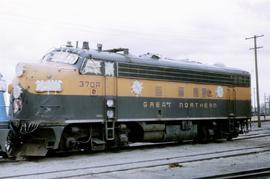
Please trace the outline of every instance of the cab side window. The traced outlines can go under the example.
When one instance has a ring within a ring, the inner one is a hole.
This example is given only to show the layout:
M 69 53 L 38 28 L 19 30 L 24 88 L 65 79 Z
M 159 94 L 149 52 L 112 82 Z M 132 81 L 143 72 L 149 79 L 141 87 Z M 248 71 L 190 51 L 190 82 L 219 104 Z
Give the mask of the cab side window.
M 103 63 L 102 61 L 91 58 L 90 59 L 86 59 L 82 65 L 81 69 L 80 70 L 81 74 L 89 74 L 102 75 L 103 73 Z

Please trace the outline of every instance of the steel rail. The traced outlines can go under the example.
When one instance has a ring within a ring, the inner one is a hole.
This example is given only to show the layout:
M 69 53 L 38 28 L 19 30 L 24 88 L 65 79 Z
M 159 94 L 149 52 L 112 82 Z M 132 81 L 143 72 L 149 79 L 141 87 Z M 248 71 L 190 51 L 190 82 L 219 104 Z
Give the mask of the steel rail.
M 265 167 L 267 168 L 260 168 L 248 170 L 235 172 L 222 174 L 209 176 L 202 177 L 196 178 L 199 179 L 214 179 L 212 178 L 219 179 L 229 179 L 246 178 L 250 178 L 261 177 L 270 176 L 270 167 Z
M 145 168 L 149 168 L 161 166 L 171 166 L 176 165 L 181 166 L 182 163 L 190 163 L 194 162 L 210 160 L 214 159 L 227 158 L 249 155 L 261 153 L 270 152 L 269 145 L 262 145 L 262 146 L 234 149 L 223 151 L 209 152 L 198 154 L 194 154 L 183 156 L 184 155 L 179 156 L 159 158 L 155 159 L 137 161 L 129 162 L 116 163 L 103 165 L 99 165 L 86 167 L 81 167 L 65 169 L 48 171 L 42 172 L 36 172 L 23 174 L 11 175 L 1 176 L 0 178 L 7 178 L 28 177 L 37 177 L 46 175 L 50 174 L 65 174 L 61 176 L 59 177 L 63 178 L 80 177 L 85 176 L 101 174 L 108 173 L 126 171 Z M 76 174 L 64 175 L 68 172 L 77 172 L 86 172 L 82 174 Z M 263 149 L 260 151 L 246 151 L 253 149 Z M 232 152 L 239 152 L 240 151 L 245 151 L 241 153 L 229 153 Z M 111 167 L 121 167 L 117 169 L 111 169 Z M 198 157 L 201 156 L 201 158 L 192 159 L 192 157 Z M 95 171 L 98 170 L 105 170 L 106 171 Z M 216 155 L 218 154 L 224 154 L 222 155 Z M 137 163 L 140 166 L 136 166 Z M 190 157 L 191 159 L 187 159 Z M 91 172 L 88 171 L 91 170 Z

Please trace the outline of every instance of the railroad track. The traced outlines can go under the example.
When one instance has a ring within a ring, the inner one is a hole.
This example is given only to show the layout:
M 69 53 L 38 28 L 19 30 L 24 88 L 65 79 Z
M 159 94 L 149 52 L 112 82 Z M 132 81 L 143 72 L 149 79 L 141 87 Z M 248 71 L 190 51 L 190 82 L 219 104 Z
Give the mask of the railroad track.
M 7 159 L 3 158 L 0 157 L 0 164 L 3 163 L 11 162 L 9 163 L 14 162 L 19 162 L 19 161 L 11 159 Z
M 229 179 L 246 178 L 252 178 L 265 177 L 270 176 L 270 168 L 268 167 L 264 168 L 261 168 L 248 170 L 236 172 L 223 174 L 209 176 L 197 178 L 198 179 Z
M 250 130 L 250 132 L 254 132 L 263 131 L 269 131 L 270 129 L 270 127 L 266 127 L 268 128 L 258 128 Z
M 131 162 L 110 163 L 103 165 L 93 165 L 85 167 L 71 168 L 38 172 L 33 172 L 18 174 L 2 176 L 0 174 L 0 178 L 28 178 L 39 177 L 52 178 L 59 177 L 63 178 L 78 177 L 103 174 L 109 173 L 125 171 L 162 166 L 181 167 L 184 163 L 188 163 L 208 160 L 215 159 L 224 158 L 235 157 L 243 155 L 250 155 L 260 153 L 270 152 L 269 145 L 261 145 L 259 146 L 246 148 L 242 148 L 202 153 L 190 155 L 182 155 L 170 157 L 159 158 L 148 160 L 143 160 Z M 159 143 L 157 144 L 151 144 L 141 145 L 129 147 L 122 151 L 130 150 L 139 149 L 144 149 L 159 148 L 180 145 L 176 143 Z M 234 139 L 235 140 L 244 140 L 248 139 L 266 137 L 270 136 L 270 133 L 261 133 L 259 134 L 251 134 Z M 16 162 L 18 161 L 7 159 L 0 159 L 0 163 L 9 162 Z
M 79 177 L 103 174 L 117 172 L 156 167 L 163 166 L 176 167 L 180 167 L 186 163 L 190 163 L 194 162 L 210 160 L 215 159 L 235 157 L 239 156 L 270 152 L 269 145 L 261 145 L 261 146 L 245 148 L 241 148 L 229 150 L 212 152 L 208 152 L 204 153 L 187 155 L 182 155 L 170 157 L 159 158 L 147 160 L 141 160 L 128 162 L 110 163 L 105 164 L 101 165 L 96 165 L 81 167 L 66 168 L 64 169 L 46 171 L 34 172 L 19 174 L 1 176 L 0 178 L 33 178 L 37 177 L 42 178 L 42 177 L 49 178 L 60 178 L 58 177 L 64 178 Z
M 139 149 L 163 148 L 164 147 L 177 146 L 181 144 L 190 144 L 194 142 L 192 141 L 185 141 L 181 143 L 177 142 L 170 142 L 152 143 L 146 143 L 132 144 L 129 146 L 124 147 L 117 149 L 113 149 L 110 151 L 108 152 L 123 151 L 129 151 Z M 270 135 L 270 131 L 269 133 L 255 134 L 247 134 L 234 139 L 232 140 L 234 141 L 250 139 L 256 138 L 269 137 Z M 23 158 L 23 157 L 18 160 L 12 159 L 7 159 L 0 156 L 0 163 L 9 162 L 27 161 L 27 158 Z M 47 157 L 57 157 L 58 153 L 57 153 Z M 71 154 L 78 155 L 83 154 L 79 152 L 75 153 L 73 153 Z M 69 153 L 64 154 L 67 155 L 71 153 Z M 39 159 L 41 158 L 36 158 Z
M 244 140 L 256 138 L 269 137 L 270 135 L 270 133 L 262 133 L 260 134 L 254 134 L 239 136 L 238 138 L 234 138 L 233 141 Z

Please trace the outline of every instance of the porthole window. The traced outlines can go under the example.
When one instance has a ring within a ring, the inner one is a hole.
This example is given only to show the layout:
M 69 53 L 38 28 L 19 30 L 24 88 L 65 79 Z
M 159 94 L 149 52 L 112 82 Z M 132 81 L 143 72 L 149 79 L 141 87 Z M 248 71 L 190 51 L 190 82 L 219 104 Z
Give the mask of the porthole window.
M 178 96 L 180 97 L 184 97 L 185 93 L 184 95 L 184 87 L 179 87 L 178 90 Z
M 207 88 L 202 88 L 202 97 L 207 97 Z
M 155 91 L 156 96 L 162 96 L 162 87 L 160 86 L 156 86 Z
M 199 89 L 197 88 L 193 88 L 193 97 L 199 97 Z

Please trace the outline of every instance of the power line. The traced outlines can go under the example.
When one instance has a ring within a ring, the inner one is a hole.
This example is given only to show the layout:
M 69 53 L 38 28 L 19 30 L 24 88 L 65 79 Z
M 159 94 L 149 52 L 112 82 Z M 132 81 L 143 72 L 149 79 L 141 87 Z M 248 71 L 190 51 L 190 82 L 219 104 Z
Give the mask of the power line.
M 260 106 L 259 91 L 259 86 L 258 71 L 257 53 L 257 49 L 262 48 L 264 47 L 261 46 L 257 47 L 257 38 L 265 36 L 263 35 L 258 35 L 260 36 L 255 35 L 254 36 L 246 38 L 245 38 L 246 40 L 253 39 L 254 39 L 254 48 L 250 48 L 250 50 L 254 50 L 255 58 L 255 67 L 256 79 L 256 83 L 257 99 L 257 113 L 258 121 L 258 125 L 259 129 L 261 127 L 260 112 Z

